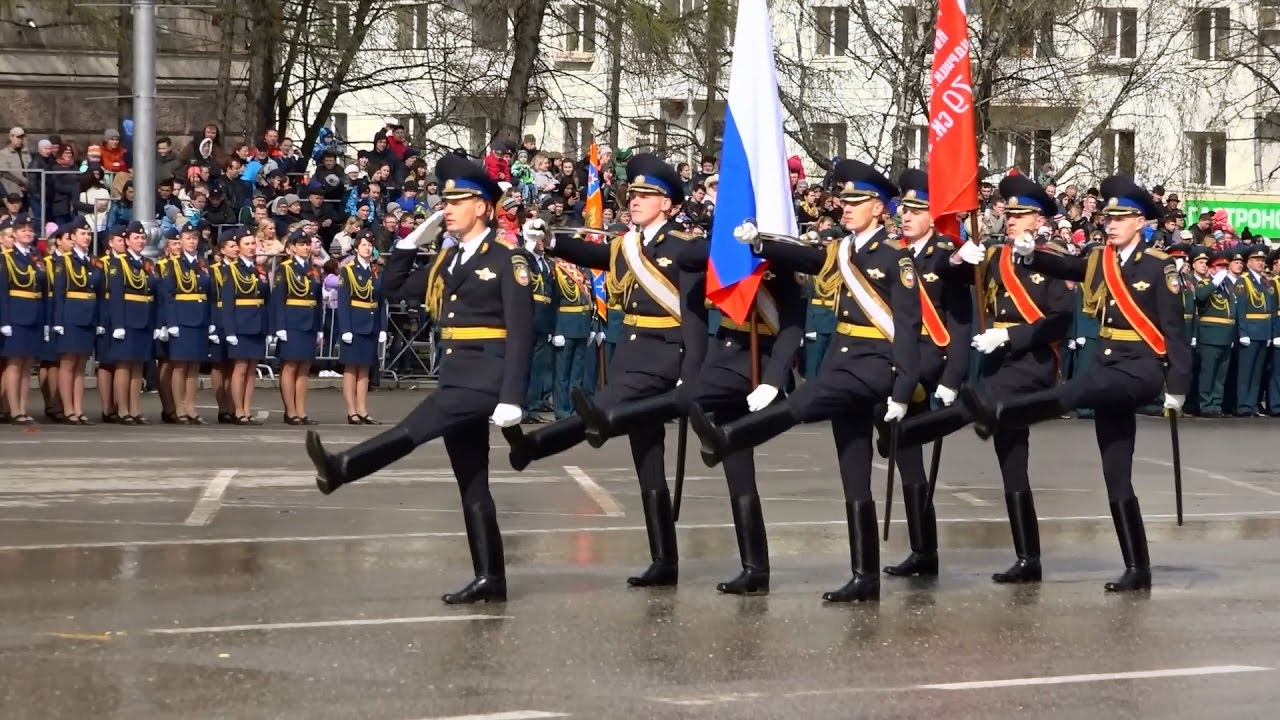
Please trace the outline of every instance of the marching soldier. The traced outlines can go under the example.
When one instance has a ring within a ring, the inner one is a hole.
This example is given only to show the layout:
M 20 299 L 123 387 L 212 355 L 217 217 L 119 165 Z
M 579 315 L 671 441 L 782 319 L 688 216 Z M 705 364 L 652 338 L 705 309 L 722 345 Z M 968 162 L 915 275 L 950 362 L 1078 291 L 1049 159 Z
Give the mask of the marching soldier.
M 66 424 L 93 425 L 84 414 L 84 399 L 85 369 L 89 356 L 93 354 L 99 320 L 98 315 L 99 297 L 106 279 L 101 269 L 95 266 L 91 251 L 94 236 L 81 216 L 62 228 L 71 239 L 72 249 L 58 259 L 53 268 L 53 302 L 51 324 L 59 355 L 58 384 Z
M 14 240 L 13 249 L 0 259 L 3 264 L 0 274 L 0 337 L 4 337 L 2 353 L 6 361 L 3 373 L 3 388 L 13 424 L 32 425 L 36 420 L 27 413 L 31 367 L 43 350 L 47 305 L 45 298 L 48 280 L 44 266 L 36 256 L 34 247 L 35 233 L 29 215 L 21 213 L 11 218 Z
M 208 339 L 210 344 L 210 380 L 218 407 L 217 424 L 233 424 L 237 422 L 235 403 L 232 399 L 231 382 L 235 366 L 228 353 L 229 345 L 223 341 L 223 322 L 222 289 L 228 279 L 231 266 L 237 261 L 239 254 L 239 238 L 245 231 L 239 227 L 222 230 L 218 239 L 219 248 L 210 269 L 209 309 L 211 314 Z
M 954 266 L 948 261 L 955 248 L 955 239 L 936 233 L 931 219 L 927 172 L 909 168 L 899 179 L 901 216 L 904 241 L 913 260 L 920 290 L 922 335 L 919 339 L 919 374 L 923 392 L 914 393 L 907 417 L 928 411 L 930 397 L 947 406 L 952 404 L 968 373 L 972 315 L 971 280 L 962 266 Z M 901 474 L 911 553 L 901 564 L 883 568 L 891 576 L 936 576 L 938 571 L 936 513 L 929 499 L 922 447 L 917 445 L 899 449 L 896 459 Z M 888 432 L 882 428 L 880 435 L 882 441 L 888 442 Z
M 1184 415 L 1199 416 L 1198 393 L 1199 360 L 1196 350 L 1196 337 L 1199 325 L 1196 313 L 1196 303 L 1195 292 L 1200 278 L 1204 278 L 1208 265 L 1208 249 L 1201 246 L 1193 246 L 1189 244 L 1190 235 L 1189 231 L 1182 231 L 1187 234 L 1182 241 L 1167 248 L 1167 254 L 1173 258 L 1179 269 L 1182 282 L 1181 298 L 1183 303 L 1184 337 L 1188 339 L 1192 357 L 1192 379 L 1183 410 Z
M 843 283 L 835 303 L 837 330 L 817 376 L 798 387 L 790 397 L 727 424 L 714 425 L 696 404 L 690 407 L 690 423 L 702 441 L 702 458 L 712 466 L 734 453 L 765 443 L 798 423 L 831 420 L 845 497 L 853 578 L 841 588 L 823 594 L 827 602 L 878 602 L 880 596 L 879 559 L 876 510 L 871 491 L 873 413 L 879 404 L 887 404 L 884 423 L 904 418 L 919 380 L 921 309 L 917 274 L 909 250 L 889 238 L 880 222 L 887 202 L 898 193 L 897 188 L 876 170 L 858 161 L 843 160 L 834 167 L 833 177 L 844 204 L 842 224 L 849 235 L 823 249 L 761 241 L 754 225 L 744 224 L 734 233 L 758 255 L 770 261 L 775 272 L 799 272 L 816 276 L 821 284 L 835 274 Z
M 563 259 L 557 257 L 552 264 L 557 310 L 556 324 L 552 341 L 554 358 L 554 382 L 553 401 L 555 418 L 559 420 L 570 416 L 574 411 L 570 388 L 584 388 L 588 375 L 586 369 L 587 363 L 596 363 L 594 347 L 591 343 L 593 336 L 594 301 L 589 271 Z
M 629 210 L 637 229 L 604 245 L 579 237 L 550 237 L 547 252 L 577 265 L 609 272 L 621 289 L 624 313 L 623 338 L 608 373 L 607 387 L 595 397 L 595 408 L 604 410 L 633 401 L 664 396 L 664 402 L 675 402 L 668 394 L 684 377 L 692 378 L 706 342 L 705 284 L 701 277 L 682 272 L 677 262 L 691 236 L 668 218 L 683 199 L 682 184 L 674 170 L 654 154 L 637 154 L 628 162 Z M 642 574 L 628 578 L 628 584 L 639 587 L 670 586 L 678 583 L 678 556 L 671 500 L 664 469 L 665 427 L 659 421 L 630 432 L 631 450 L 640 486 L 652 563 Z M 581 412 L 524 435 L 517 426 L 503 431 L 511 447 L 511 465 L 521 471 L 531 462 L 566 450 L 587 439 L 587 427 Z M 543 238 L 546 225 L 534 219 L 524 226 L 526 240 Z
M 335 331 L 340 338 L 339 352 L 343 367 L 343 394 L 347 409 L 347 422 L 352 425 L 381 425 L 382 423 L 371 418 L 368 411 L 368 388 L 371 369 L 379 367 L 379 348 L 386 344 L 386 304 L 383 298 L 382 281 L 378 267 L 373 261 L 373 231 L 366 229 L 357 233 L 354 243 L 355 260 L 339 271 L 339 281 L 335 323 Z
M 445 229 L 459 242 L 441 251 L 429 268 L 412 271 L 419 232 L 400 240 L 390 258 L 382 286 L 387 298 L 426 298 L 428 310 L 439 325 L 443 350 L 438 389 L 396 426 L 341 453 L 327 453 L 315 431 L 307 431 L 307 451 L 318 472 L 317 486 L 325 494 L 384 468 L 433 438 L 442 437 L 460 489 L 466 530 L 476 578 L 464 588 L 441 598 L 447 604 L 507 601 L 503 548 L 488 477 L 489 422 L 503 428 L 518 426 L 522 416 L 533 336 L 533 306 L 528 254 L 499 242 L 492 227 L 494 208 L 503 192 L 480 166 L 451 153 L 438 162 L 434 175 L 443 185 Z
M 187 227 L 180 232 L 178 255 L 170 258 L 167 271 L 162 274 L 159 287 L 160 305 L 163 311 L 162 324 L 166 328 L 170 383 L 174 414 L 173 422 L 182 425 L 205 425 L 195 406 L 200 364 L 209 356 L 212 315 L 211 293 L 213 282 L 209 269 L 198 256 L 200 237 L 195 228 Z
M 1107 245 L 1078 258 L 1037 250 L 1034 241 L 1024 236 L 1015 240 L 1012 251 L 1020 263 L 1039 272 L 1084 283 L 1087 305 L 1100 315 L 1101 327 L 1094 370 L 1053 388 L 1000 399 L 994 404 L 968 389 L 961 396 L 980 423 L 996 428 L 1006 426 L 1023 427 L 1084 405 L 1095 408 L 1095 423 L 1109 502 L 1126 569 L 1119 579 L 1104 586 L 1111 593 L 1151 588 L 1151 572 L 1142 514 L 1131 482 L 1136 430 L 1135 410 L 1163 392 L 1165 410 L 1179 412 L 1191 383 L 1191 352 L 1184 333 L 1181 275 L 1174 261 L 1161 251 L 1143 248 L 1142 237 L 1145 221 L 1160 218 L 1162 211 L 1148 192 L 1124 176 L 1111 176 L 1099 188 L 1107 200 Z
M 553 370 L 554 365 L 552 340 L 555 333 L 558 314 L 556 284 L 549 260 L 545 255 L 542 241 L 533 242 L 525 241 L 525 250 L 531 254 L 530 274 L 534 308 L 533 330 L 534 341 L 527 397 L 524 406 L 525 417 L 522 422 L 532 424 L 540 424 L 546 422 L 538 413 L 554 387 Z
M 1009 245 L 994 245 L 986 249 L 973 242 L 966 242 L 949 258 L 952 264 L 982 265 L 986 284 L 980 295 L 988 310 L 993 325 L 973 339 L 971 345 L 983 354 L 979 387 L 987 397 L 1006 398 L 1053 387 L 1059 381 L 1057 348 L 1072 320 L 1072 296 L 1065 283 L 1014 262 Z M 1028 477 L 1029 435 L 1027 428 L 997 427 L 993 441 L 1001 473 L 1017 560 L 1007 571 L 992 575 L 996 583 L 1040 582 L 1042 576 L 1038 523 Z M 1000 181 L 999 192 L 1006 202 L 1006 236 L 1012 239 L 1030 235 L 1056 212 L 1056 202 L 1038 185 L 1024 176 L 1009 176 Z M 899 427 L 899 448 L 931 442 L 976 421 L 974 414 L 963 402 L 910 418 Z M 991 427 L 977 428 L 981 434 L 991 434 Z
M 257 237 L 249 228 L 240 228 L 234 260 L 225 267 L 225 274 L 219 293 L 222 307 L 220 317 L 221 341 L 227 345 L 226 352 L 231 365 L 230 400 L 234 408 L 234 424 L 257 427 L 263 423 L 253 416 L 251 408 L 257 364 L 266 357 L 266 337 L 269 327 L 266 304 L 270 291 L 268 280 L 260 272 L 256 263 Z
M 166 306 L 167 299 L 164 292 L 158 291 L 156 296 L 155 313 L 157 318 L 155 329 L 156 340 L 155 347 L 155 355 L 157 366 L 158 392 L 162 407 L 161 420 L 163 424 L 179 424 L 173 389 L 173 364 L 170 358 L 170 340 L 168 333 L 167 319 L 169 312 Z M 198 231 L 192 226 L 185 226 L 183 231 L 174 233 L 172 237 L 166 236 L 164 243 L 164 257 L 155 262 L 159 289 L 168 281 L 174 265 L 178 263 L 182 253 L 181 233 L 186 232 L 198 235 Z
M 140 408 L 144 366 L 153 356 L 156 337 L 154 308 L 157 280 L 153 263 L 141 255 L 147 241 L 142 222 L 134 221 L 126 229 L 126 252 L 107 263 L 107 295 L 112 343 L 110 356 L 115 364 L 112 380 L 114 397 L 121 425 L 149 425 L 150 421 L 141 415 Z
M 1229 249 L 1210 254 L 1211 274 L 1197 279 L 1195 294 L 1198 320 L 1197 333 L 1193 341 L 1200 367 L 1198 382 L 1200 415 L 1204 417 L 1224 417 L 1225 386 L 1233 347 L 1236 339 L 1235 316 L 1236 299 L 1233 285 L 1228 277 Z
M 271 297 L 270 327 L 277 340 L 276 355 L 281 364 L 280 387 L 286 425 L 314 425 L 319 424 L 306 415 L 306 406 L 310 368 L 315 359 L 317 346 L 323 341 L 323 306 L 321 301 L 322 283 L 311 257 L 311 237 L 301 230 L 296 230 L 287 237 L 286 249 L 288 256 L 277 266 Z
M 1243 252 L 1246 263 L 1237 286 L 1236 320 L 1239 337 L 1235 416 L 1246 417 L 1265 414 L 1260 411 L 1260 397 L 1263 387 L 1263 372 L 1269 347 L 1280 332 L 1274 327 L 1277 310 L 1277 295 L 1275 285 L 1265 277 L 1268 246 L 1256 244 L 1245 247 Z
M 104 279 L 100 286 L 97 310 L 98 326 L 95 330 L 96 334 L 94 355 L 97 366 L 96 371 L 96 384 L 101 406 L 101 419 L 103 423 L 118 424 L 121 418 L 114 391 L 113 379 L 117 364 L 114 354 L 116 344 L 108 328 L 111 328 L 109 294 L 105 278 L 109 267 L 126 252 L 125 227 L 120 226 L 109 234 L 106 253 L 95 260 L 95 265 L 102 274 Z
M 39 359 L 37 377 L 44 404 L 44 416 L 54 423 L 67 423 L 67 416 L 62 405 L 59 377 L 60 359 L 56 335 L 47 324 L 44 333 L 44 341 Z M 54 269 L 60 262 L 63 256 L 71 253 L 72 245 L 70 222 L 57 228 L 47 239 L 47 253 L 42 259 L 46 280 L 46 322 L 52 322 L 55 301 L 54 290 Z

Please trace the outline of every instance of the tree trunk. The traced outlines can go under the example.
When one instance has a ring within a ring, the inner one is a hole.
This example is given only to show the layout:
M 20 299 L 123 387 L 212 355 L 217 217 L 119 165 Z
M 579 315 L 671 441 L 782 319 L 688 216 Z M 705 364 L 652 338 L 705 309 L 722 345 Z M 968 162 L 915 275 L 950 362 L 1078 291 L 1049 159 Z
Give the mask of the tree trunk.
M 499 110 L 496 132 L 497 137 L 510 140 L 514 142 L 519 140 L 522 131 L 525 112 L 529 103 L 529 87 L 539 49 L 539 39 L 547 8 L 547 0 L 514 0 L 513 10 L 514 30 L 512 37 L 512 65 Z
M 133 72 L 132 13 L 129 5 L 123 5 L 117 9 L 117 31 L 116 43 L 118 71 L 117 84 L 117 122 L 122 123 L 124 119 L 133 117 Z
M 280 29 L 277 23 L 278 0 L 262 0 L 249 4 L 250 10 L 249 78 L 247 93 L 248 99 L 247 128 L 255 142 L 265 129 L 272 126 L 275 113 L 275 101 L 274 82 L 276 65 L 275 58 L 276 44 Z
M 609 26 L 608 40 L 610 44 L 610 72 L 608 84 L 608 143 L 616 152 L 619 147 L 619 132 L 621 123 L 620 112 L 620 103 L 622 59 L 624 0 L 615 0 Z
M 219 20 L 218 24 L 220 32 L 219 45 L 219 60 L 216 81 L 216 94 L 215 99 L 218 124 L 224 134 L 228 132 L 229 110 L 233 101 L 232 94 L 231 72 L 236 6 L 234 0 L 222 0 L 217 12 Z
M 301 153 L 304 158 L 310 157 L 319 132 L 327 121 L 337 101 L 345 91 L 347 78 L 363 44 L 373 20 L 375 0 L 360 0 L 351 15 L 351 32 L 346 41 L 338 50 L 341 54 L 339 62 L 325 91 L 324 97 L 314 114 L 308 114 L 310 118 L 302 142 Z

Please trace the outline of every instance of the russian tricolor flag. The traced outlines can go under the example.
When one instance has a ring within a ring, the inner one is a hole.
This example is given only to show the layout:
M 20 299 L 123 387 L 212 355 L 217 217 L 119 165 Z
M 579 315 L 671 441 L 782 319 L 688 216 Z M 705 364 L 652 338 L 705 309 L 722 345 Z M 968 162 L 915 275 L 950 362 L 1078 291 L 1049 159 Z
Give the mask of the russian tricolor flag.
M 789 180 L 770 22 L 766 0 L 739 0 L 723 144 L 720 157 L 720 180 L 711 240 L 706 296 L 737 323 L 745 323 L 764 273 L 763 261 L 753 255 L 749 247 L 737 241 L 733 234 L 740 223 L 752 220 L 762 232 L 796 236 L 798 232 Z

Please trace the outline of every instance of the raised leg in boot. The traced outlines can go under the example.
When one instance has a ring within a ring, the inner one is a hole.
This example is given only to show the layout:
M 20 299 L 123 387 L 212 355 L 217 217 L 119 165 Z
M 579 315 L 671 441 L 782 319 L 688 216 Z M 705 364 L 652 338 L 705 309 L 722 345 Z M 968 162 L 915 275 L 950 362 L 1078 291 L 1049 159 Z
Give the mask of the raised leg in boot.
M 794 426 L 797 421 L 790 410 L 788 400 L 774 404 L 729 423 L 718 426 L 696 404 L 691 404 L 689 411 L 690 426 L 701 440 L 701 455 L 707 467 L 713 467 L 734 451 L 753 448 L 773 438 Z
M 532 461 L 555 455 L 569 449 L 582 442 L 585 438 L 586 424 L 580 416 L 574 415 L 556 421 L 527 434 L 517 425 L 503 429 L 502 433 L 510 446 L 509 458 L 512 468 L 522 472 Z
M 629 434 L 636 430 L 662 424 L 677 417 L 682 410 L 678 392 L 674 389 L 660 395 L 626 402 L 603 408 L 589 398 L 581 388 L 574 388 L 571 393 L 575 409 L 586 425 L 586 441 L 594 448 L 600 448 L 611 438 Z

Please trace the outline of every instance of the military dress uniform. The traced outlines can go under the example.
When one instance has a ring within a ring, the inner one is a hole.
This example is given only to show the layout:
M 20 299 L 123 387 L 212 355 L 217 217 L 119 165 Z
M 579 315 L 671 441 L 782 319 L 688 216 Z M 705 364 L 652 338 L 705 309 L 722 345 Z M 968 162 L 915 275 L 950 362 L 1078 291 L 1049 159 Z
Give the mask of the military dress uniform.
M 266 357 L 266 339 L 269 328 L 268 310 L 266 304 L 270 295 L 269 282 L 261 275 L 253 258 L 246 259 L 242 257 L 224 266 L 224 278 L 219 290 L 221 342 L 226 344 L 226 356 L 229 361 L 240 360 L 260 361 Z
M 23 248 L 16 244 L 11 251 L 0 259 L 4 266 L 0 276 L 0 327 L 8 330 L 4 334 L 3 357 L 14 359 L 39 358 L 45 346 L 44 336 L 47 323 L 47 311 L 46 290 L 48 283 L 44 265 L 36 255 L 33 247 Z
M 344 342 L 339 346 L 339 358 L 344 365 L 372 368 L 379 367 L 379 339 L 386 326 L 386 305 L 383 293 L 383 279 L 376 266 L 364 264 L 361 260 L 357 259 L 340 269 L 335 324 L 335 331 L 340 338 L 349 332 L 352 337 L 350 343 Z
M 525 399 L 533 337 L 533 303 L 528 253 L 502 243 L 491 228 L 482 235 L 441 250 L 431 264 L 414 271 L 416 247 L 397 247 L 389 258 L 381 286 L 387 300 L 426 298 L 427 309 L 440 328 L 440 341 L 443 348 L 436 390 L 396 426 L 343 452 L 327 453 L 315 432 L 308 431 L 307 450 L 318 472 L 317 486 L 326 494 L 386 467 L 430 440 L 441 436 L 460 489 L 466 530 L 476 578 L 462 590 L 442 597 L 449 604 L 506 600 L 505 563 L 494 501 L 489 489 L 489 418 L 499 404 L 519 406 Z M 451 153 L 440 160 L 435 170 L 446 201 L 480 197 L 493 205 L 503 193 L 480 166 Z
M 693 378 L 699 353 L 692 350 L 706 344 L 705 282 L 702 277 L 681 271 L 677 263 L 690 237 L 677 223 L 659 221 L 603 245 L 582 237 L 556 237 L 547 252 L 581 267 L 607 271 L 620 290 L 624 313 L 622 338 L 608 371 L 606 387 L 586 404 L 576 407 L 578 413 L 524 435 L 518 426 L 502 431 L 511 445 L 511 465 L 521 471 L 531 462 L 567 450 L 588 438 L 584 416 L 637 400 L 665 395 L 683 378 Z M 660 422 L 630 432 L 631 449 L 640 486 L 653 562 L 645 572 L 627 579 L 632 586 L 675 585 L 678 579 L 678 561 L 671 500 L 664 468 L 665 429 Z M 630 192 L 665 195 L 677 207 L 683 199 L 679 176 L 655 154 L 638 154 L 629 161 L 627 168 Z
M 95 340 L 94 357 L 97 364 L 100 368 L 110 371 L 114 368 L 116 361 L 113 356 L 114 344 L 112 336 L 108 330 L 111 325 L 109 295 L 107 288 L 106 277 L 108 268 L 117 256 L 115 252 L 108 249 L 106 253 L 94 260 L 94 264 L 102 274 L 103 278 L 99 291 L 97 301 L 97 317 L 98 326 L 95 330 L 96 336 Z M 116 415 L 114 408 L 102 408 L 104 420 L 109 419 Z
M 1235 317 L 1237 300 L 1233 286 L 1225 277 L 1225 269 L 1230 251 L 1220 251 L 1212 256 L 1215 269 L 1209 277 L 1198 279 L 1195 292 L 1198 321 L 1195 347 L 1200 369 L 1197 383 L 1199 394 L 1198 403 L 1200 414 L 1206 417 L 1223 417 L 1224 413 L 1225 390 L 1232 350 L 1237 337 Z
M 1013 261 L 1012 250 L 1006 243 L 987 247 L 980 274 L 986 281 L 981 293 L 992 329 L 1006 329 L 1009 341 L 981 358 L 978 388 L 988 398 L 1014 397 L 1056 386 L 1059 375 L 1059 346 L 1072 321 L 1072 294 L 1064 282 Z M 1028 476 L 1029 431 L 1024 427 L 999 427 L 994 432 L 994 449 L 998 459 L 1017 560 L 1009 570 L 992 576 L 997 583 L 1039 581 L 1041 574 L 1038 522 Z M 899 450 L 937 440 L 977 420 L 967 403 L 957 402 L 949 406 L 907 418 L 899 427 Z M 1006 212 L 1014 214 L 1037 213 L 1048 217 L 1056 211 L 1056 202 L 1026 176 L 1010 176 L 1000 181 L 999 192 L 1006 200 Z M 961 398 L 974 391 L 970 385 L 961 390 Z M 978 428 L 982 434 L 990 434 L 991 428 Z M 951 262 L 959 263 L 959 255 L 953 255 Z
M 534 341 L 527 396 L 524 406 L 526 421 L 542 422 L 537 414 L 554 387 L 553 376 L 554 361 L 551 340 L 556 330 L 557 316 L 557 287 L 551 268 L 551 261 L 543 255 L 533 254 L 530 266 L 530 275 L 534 306 L 533 332 Z
M 823 359 L 830 344 L 836 325 L 834 306 L 840 287 L 840 276 L 836 274 L 820 280 L 812 276 L 807 278 L 808 304 L 806 311 L 805 338 L 803 350 L 804 362 L 804 377 L 808 379 L 817 377 Z
M 156 321 L 155 308 L 157 281 L 154 264 L 140 255 L 127 252 L 107 262 L 107 300 L 110 324 L 107 329 L 112 338 L 110 356 L 115 363 L 140 364 L 153 359 Z
M 773 272 L 797 272 L 813 275 L 824 283 L 833 273 L 841 277 L 842 286 L 835 303 L 837 330 L 818 373 L 783 401 L 724 425 L 714 425 L 696 404 L 690 408 L 690 422 L 702 441 L 702 456 L 712 466 L 735 452 L 760 445 L 799 423 L 831 420 L 845 498 L 853 577 L 845 586 L 822 596 L 830 602 L 878 601 L 880 569 L 876 511 L 871 491 L 873 416 L 888 400 L 908 405 L 917 387 L 922 322 L 918 276 L 909 250 L 888 238 L 884 227 L 876 225 L 858 236 L 850 235 L 821 249 L 767 241 L 753 248 L 758 255 L 770 261 Z M 897 194 L 897 188 L 874 169 L 858 161 L 845 160 L 837 164 L 832 175 L 846 203 L 885 202 Z
M 204 262 L 197 257 L 183 254 L 175 258 L 169 258 L 169 268 L 161 275 L 159 292 L 163 326 L 168 332 L 167 350 L 170 361 L 184 363 L 203 363 L 209 356 L 209 330 L 212 320 L 210 294 L 214 279 Z M 178 331 L 176 335 L 172 332 L 175 327 Z
M 587 364 L 596 362 L 594 348 L 590 342 L 593 332 L 594 304 L 589 271 L 558 258 L 553 264 L 552 271 L 556 295 L 556 324 L 553 334 L 554 379 L 553 404 L 556 419 L 566 418 L 574 412 L 570 388 L 587 388 Z
M 1275 326 L 1277 307 L 1277 294 L 1275 286 L 1268 278 L 1246 267 L 1237 284 L 1236 320 L 1238 333 L 1236 399 L 1235 415 L 1240 416 L 1251 416 L 1259 412 L 1261 394 L 1264 387 L 1264 369 L 1272 339 L 1280 335 Z M 1256 257 L 1267 258 L 1267 246 L 1253 245 L 1244 250 L 1245 261 Z
M 1267 396 L 1268 400 L 1268 412 L 1273 417 L 1280 417 L 1280 302 L 1278 302 L 1274 320 L 1274 330 L 1275 336 L 1272 340 L 1272 345 Z M 1270 282 L 1279 300 L 1280 298 L 1280 271 L 1276 270 L 1277 262 L 1280 262 L 1280 248 L 1276 248 L 1268 257 L 1268 266 L 1274 270 Z
M 153 312 L 155 317 L 153 331 L 155 339 L 154 357 L 162 367 L 171 360 L 167 330 L 169 326 L 165 324 L 168 316 L 167 299 L 164 293 L 160 289 L 165 283 L 180 255 L 167 255 L 155 262 L 155 269 L 157 281 Z M 165 411 L 162 419 L 166 422 L 176 421 L 176 414 Z
M 105 275 L 88 254 L 81 254 L 78 248 L 62 256 L 53 268 L 53 301 L 51 327 L 60 329 L 54 331 L 57 352 L 61 355 L 89 356 L 93 354 L 100 320 L 98 312 L 100 294 L 104 285 Z
M 280 263 L 276 269 L 270 300 L 269 333 L 279 338 L 284 332 L 284 338 L 277 341 L 276 356 L 279 361 L 310 363 L 315 361 L 319 334 L 323 333 L 322 281 L 317 267 L 307 259 L 291 256 Z M 300 231 L 295 231 L 290 242 L 310 241 Z
M 1191 385 L 1191 350 L 1184 329 L 1181 274 L 1172 258 L 1135 240 L 1125 250 L 1110 246 L 1095 248 L 1087 256 L 1077 257 L 1035 251 L 1023 261 L 1035 271 L 1084 283 L 1086 302 L 1100 317 L 1101 327 L 1093 371 L 1053 388 L 985 404 L 977 395 L 965 395 L 966 401 L 979 400 L 972 410 L 985 422 L 995 427 L 1007 426 L 1024 427 L 1081 406 L 1095 407 L 1095 427 L 1110 507 L 1126 569 L 1117 581 L 1106 584 L 1107 591 L 1130 591 L 1151 587 L 1151 572 L 1143 521 L 1132 483 L 1132 462 L 1135 446 L 1135 410 L 1158 396 L 1165 387 L 1168 395 L 1185 397 Z M 1109 200 L 1103 211 L 1112 216 L 1139 216 L 1158 220 L 1163 213 L 1149 193 L 1126 177 L 1113 176 L 1103 181 L 1100 192 Z
M 48 253 L 41 259 L 46 280 L 45 300 L 46 304 L 45 316 L 48 324 L 44 336 L 44 340 L 39 358 L 41 368 L 56 372 L 59 361 L 56 334 L 52 332 L 53 307 L 55 302 L 54 291 L 54 268 L 63 259 L 63 254 L 53 246 L 56 239 L 52 236 L 48 241 Z M 66 418 L 65 414 L 55 407 L 46 407 L 46 416 L 57 422 L 63 422 Z M 65 227 L 69 227 L 65 232 L 70 232 L 69 223 L 55 230 L 55 237 L 63 236 Z
M 922 391 L 913 395 L 908 416 L 926 412 L 939 385 L 956 392 L 963 384 L 968 374 L 973 306 L 971 295 L 971 274 L 966 267 L 952 265 L 949 260 L 956 247 L 954 239 L 931 231 L 926 237 L 907 246 L 915 267 L 921 299 L 922 332 L 919 341 L 919 380 Z M 884 568 L 885 573 L 896 576 L 932 576 L 938 574 L 936 514 L 929 497 L 922 446 L 899 448 L 896 459 L 902 482 L 911 553 L 902 563 Z M 923 170 L 909 169 L 898 179 L 902 206 L 922 210 L 929 210 L 928 176 Z M 889 441 L 889 429 L 881 426 L 880 439 L 883 445 Z

